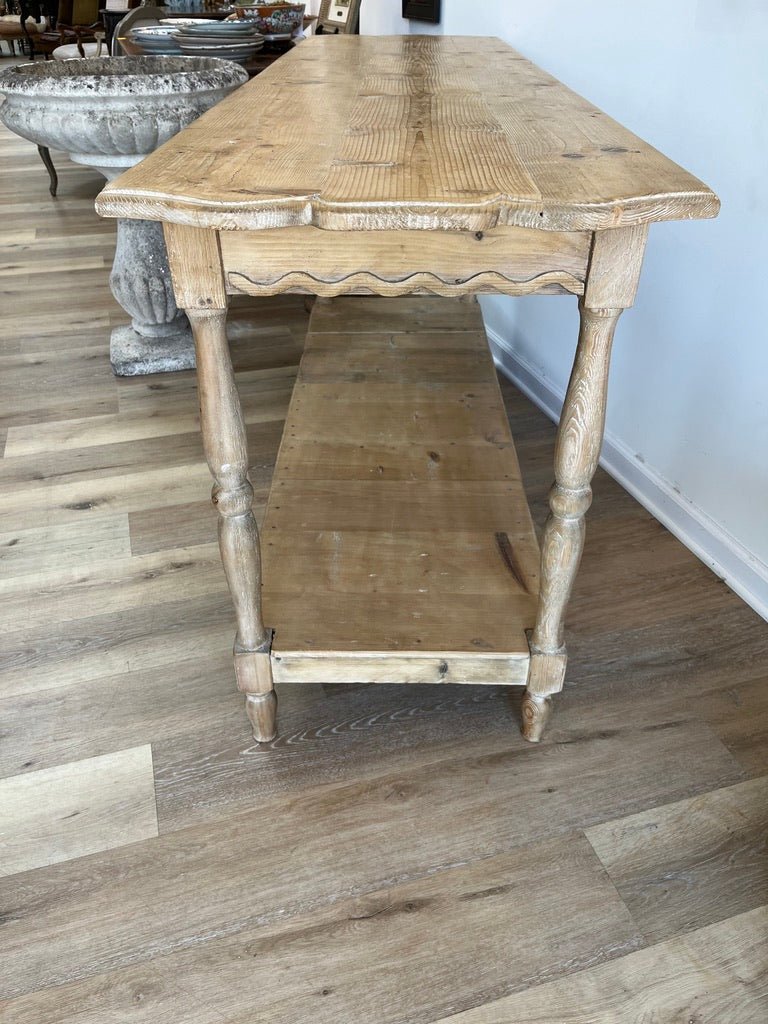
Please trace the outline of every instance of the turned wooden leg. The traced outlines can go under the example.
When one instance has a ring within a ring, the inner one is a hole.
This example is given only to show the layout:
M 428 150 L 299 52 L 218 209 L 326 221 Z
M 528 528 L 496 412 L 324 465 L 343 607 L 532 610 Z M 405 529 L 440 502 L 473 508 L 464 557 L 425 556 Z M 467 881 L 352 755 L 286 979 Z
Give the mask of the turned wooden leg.
M 582 554 L 585 531 L 585 514 L 591 503 L 591 481 L 597 467 L 603 435 L 610 354 L 615 328 L 622 309 L 591 309 L 582 304 L 579 343 L 560 421 L 555 452 L 555 483 L 550 493 L 550 515 L 545 528 L 542 547 L 540 593 L 536 624 L 531 640 L 531 665 L 523 703 L 523 736 L 534 742 L 540 739 L 550 711 L 549 695 L 562 689 L 565 673 L 564 616 Z
M 565 673 L 564 616 L 582 554 L 585 532 L 584 516 L 591 503 L 591 481 L 597 466 L 603 437 L 610 356 L 616 324 L 622 311 L 633 304 L 641 270 L 647 237 L 647 225 L 598 231 L 593 236 L 583 298 L 580 304 L 581 321 L 577 351 L 559 425 L 555 454 L 555 483 L 550 493 L 550 513 L 542 542 L 539 602 L 535 627 L 530 640 L 531 661 L 523 705 L 523 735 L 534 743 L 540 739 L 550 711 L 550 695 L 562 690 Z
M 253 490 L 247 477 L 248 461 L 245 430 L 226 335 L 226 309 L 205 309 L 187 308 L 193 330 L 196 352 L 202 434 L 207 462 L 215 481 L 211 498 L 219 514 L 219 541 L 224 567 L 236 612 L 235 666 L 238 688 L 246 694 L 246 706 L 256 741 L 266 742 L 274 738 L 276 731 L 276 700 L 272 680 L 270 658 L 270 635 L 262 621 L 260 605 L 260 553 L 258 532 L 252 509 Z

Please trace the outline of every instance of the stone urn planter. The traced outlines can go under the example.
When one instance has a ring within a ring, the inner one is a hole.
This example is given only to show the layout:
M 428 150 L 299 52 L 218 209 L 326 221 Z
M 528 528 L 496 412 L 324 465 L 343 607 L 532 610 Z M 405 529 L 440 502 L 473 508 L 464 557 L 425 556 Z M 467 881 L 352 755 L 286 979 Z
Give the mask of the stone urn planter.
M 247 80 L 247 72 L 238 64 L 214 58 L 146 56 L 53 61 L 13 66 L 0 75 L 0 92 L 6 97 L 0 108 L 0 118 L 10 130 L 39 146 L 67 151 L 73 161 L 93 167 L 110 180 L 135 164 Z M 114 296 L 131 318 L 131 326 L 116 327 L 111 334 L 110 355 L 115 374 L 128 375 L 194 368 L 194 348 L 188 321 L 175 304 L 161 225 L 155 222 L 118 220 L 117 243 L 110 284 Z

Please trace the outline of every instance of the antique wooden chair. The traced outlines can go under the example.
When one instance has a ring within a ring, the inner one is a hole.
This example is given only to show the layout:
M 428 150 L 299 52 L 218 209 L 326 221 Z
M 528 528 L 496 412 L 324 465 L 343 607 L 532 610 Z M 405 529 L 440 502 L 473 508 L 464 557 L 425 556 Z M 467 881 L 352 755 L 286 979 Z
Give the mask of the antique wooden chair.
M 8 44 L 11 57 L 16 54 L 16 44 L 20 46 L 25 41 L 26 37 L 20 23 L 18 15 L 10 14 L 0 15 L 0 44 L 4 42 Z M 2 52 L 2 46 L 0 46 L 0 55 Z
M 0 16 L 0 43 L 4 42 L 8 44 L 11 56 L 15 54 L 17 45 L 23 52 L 28 46 L 29 37 L 35 37 L 39 30 L 47 28 L 47 24 L 44 19 L 38 23 L 38 19 L 28 11 L 22 10 L 19 0 L 10 0 L 0 8 L 3 12 Z
M 73 46 L 73 50 L 61 55 L 60 59 L 95 55 L 100 48 L 96 33 L 104 30 L 99 20 L 99 0 L 19 0 L 22 10 L 26 9 L 39 26 L 36 32 L 28 32 L 29 21 L 24 21 L 31 59 L 37 52 L 42 53 L 46 59 L 50 59 L 61 46 Z

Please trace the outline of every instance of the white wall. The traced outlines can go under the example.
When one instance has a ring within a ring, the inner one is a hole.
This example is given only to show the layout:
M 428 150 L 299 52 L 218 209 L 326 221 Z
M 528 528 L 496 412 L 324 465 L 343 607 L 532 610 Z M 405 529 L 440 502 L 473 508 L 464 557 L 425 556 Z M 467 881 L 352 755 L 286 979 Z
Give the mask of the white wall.
M 360 11 L 360 30 L 362 34 L 390 34 L 394 35 L 411 33 L 424 34 L 441 34 L 444 30 L 444 25 L 437 25 L 405 19 L 401 17 L 402 0 L 362 0 Z
M 500 0 L 472 4 L 472 33 L 500 36 L 704 180 L 719 193 L 723 206 L 718 220 L 653 226 L 637 303 L 620 321 L 612 370 L 605 456 L 607 467 L 758 610 L 768 616 L 768 329 L 761 300 L 768 260 L 768 1 L 754 0 L 645 0 L 642 4 L 604 0 L 549 0 L 533 5 Z M 578 318 L 573 299 L 484 299 L 486 322 L 502 363 L 545 405 L 556 407 L 567 385 Z M 363 31 L 401 32 L 400 0 L 363 0 Z M 443 0 L 442 32 L 466 35 L 467 0 Z
M 314 15 L 319 13 L 320 4 L 320 0 L 306 0 L 305 13 L 307 15 Z M 307 35 L 313 34 L 313 29 L 305 30 Z

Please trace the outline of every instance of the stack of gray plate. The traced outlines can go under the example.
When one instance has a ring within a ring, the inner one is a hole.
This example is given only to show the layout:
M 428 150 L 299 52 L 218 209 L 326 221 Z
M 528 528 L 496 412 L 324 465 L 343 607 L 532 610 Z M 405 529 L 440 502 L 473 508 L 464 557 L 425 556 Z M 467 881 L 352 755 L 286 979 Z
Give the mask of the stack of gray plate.
M 176 32 L 176 41 L 182 53 L 186 55 L 205 57 L 217 57 L 234 61 L 243 64 L 264 46 L 264 36 L 258 33 L 252 22 L 245 20 L 234 21 L 206 22 L 198 25 L 186 24 Z
M 181 51 L 176 40 L 178 29 L 168 25 L 140 25 L 129 30 L 130 38 L 140 49 L 145 55 L 174 55 L 178 56 Z

